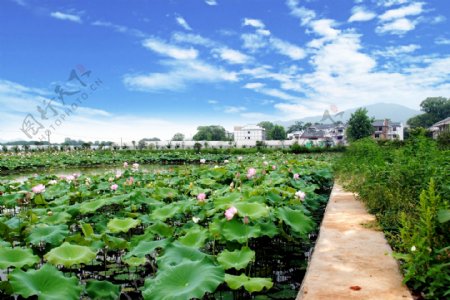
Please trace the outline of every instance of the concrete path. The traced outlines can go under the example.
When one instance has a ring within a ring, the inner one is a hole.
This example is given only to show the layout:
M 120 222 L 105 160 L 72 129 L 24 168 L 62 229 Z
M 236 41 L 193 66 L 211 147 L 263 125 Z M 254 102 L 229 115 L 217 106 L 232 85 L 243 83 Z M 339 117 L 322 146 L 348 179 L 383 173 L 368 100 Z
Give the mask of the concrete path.
M 391 255 L 392 250 L 385 240 L 383 233 L 361 225 L 375 221 L 374 216 L 369 214 L 362 203 L 354 198 L 354 194 L 344 191 L 340 185 L 335 185 L 321 226 L 320 234 L 304 281 L 296 300 L 343 299 L 413 299 L 409 291 L 402 283 L 402 279 L 397 262 Z

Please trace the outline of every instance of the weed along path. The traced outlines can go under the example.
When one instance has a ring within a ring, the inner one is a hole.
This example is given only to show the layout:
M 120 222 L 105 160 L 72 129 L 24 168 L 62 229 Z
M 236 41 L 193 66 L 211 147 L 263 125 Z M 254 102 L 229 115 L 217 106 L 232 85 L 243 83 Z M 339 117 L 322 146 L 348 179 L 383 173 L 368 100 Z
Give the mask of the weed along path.
M 374 224 L 375 217 L 367 212 L 363 204 L 355 198 L 352 193 L 344 191 L 341 186 L 336 184 L 333 189 L 320 231 L 320 235 L 313 254 L 305 279 L 296 300 L 323 299 L 412 299 L 410 292 L 402 283 L 402 278 L 396 260 L 391 256 L 392 250 L 386 241 L 382 232 L 372 228 L 369 224 Z

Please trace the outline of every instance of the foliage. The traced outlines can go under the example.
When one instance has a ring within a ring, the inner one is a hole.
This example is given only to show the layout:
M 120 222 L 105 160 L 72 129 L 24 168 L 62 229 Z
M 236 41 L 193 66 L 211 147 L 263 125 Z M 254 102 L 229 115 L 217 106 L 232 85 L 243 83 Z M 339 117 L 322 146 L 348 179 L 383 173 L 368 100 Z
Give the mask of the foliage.
M 193 136 L 193 140 L 198 141 L 225 141 L 229 140 L 227 136 L 226 131 L 222 126 L 216 125 L 211 125 L 209 126 L 199 126 L 197 129 L 197 133 Z
M 280 125 L 274 125 L 271 131 L 270 132 L 271 139 L 276 140 L 285 140 L 286 138 L 286 133 L 284 127 Z
M 448 222 L 442 224 L 438 223 L 448 206 L 450 191 L 450 185 L 448 179 L 450 172 L 450 154 L 448 150 L 439 150 L 435 141 L 419 134 L 411 136 L 404 146 L 391 143 L 378 144 L 370 138 L 361 140 L 352 144 L 335 165 L 336 174 L 349 190 L 356 192 L 366 204 L 371 213 L 375 214 L 395 251 L 402 253 L 399 257 L 406 261 L 403 265 L 407 282 L 411 287 L 423 290 L 431 298 L 445 298 L 447 291 L 443 286 L 448 284 L 448 274 L 439 270 L 448 268 L 449 258 L 446 253 L 450 242 Z M 438 255 L 442 260 L 437 259 Z
M 424 113 L 411 118 L 407 122 L 408 125 L 412 127 L 420 127 L 427 128 L 431 126 L 437 122 L 442 120 L 450 116 L 450 98 L 440 97 L 429 97 L 420 103 L 421 109 Z
M 42 291 L 47 299 L 54 299 L 53 292 L 66 299 L 83 298 L 111 299 L 119 297 L 119 286 L 124 286 L 122 293 L 134 299 L 180 299 L 214 297 L 216 292 L 238 293 L 248 298 L 253 294 L 262 296 L 268 289 L 280 291 L 279 268 L 286 274 L 304 267 L 307 260 L 297 259 L 278 266 L 280 251 L 286 249 L 303 255 L 312 244 L 308 234 L 318 230 L 318 211 L 325 206 L 332 183 L 330 164 L 331 157 L 324 154 L 299 156 L 278 151 L 239 157 L 223 154 L 213 155 L 178 152 L 176 158 L 186 162 L 195 161 L 197 165 L 162 166 L 150 172 L 144 172 L 135 167 L 124 165 L 119 172 L 103 172 L 97 175 L 58 176 L 41 174 L 19 182 L 3 181 L 0 187 L 0 263 L 2 269 L 16 267 L 9 279 L 1 281 L 1 296 L 39 296 L 38 291 Z M 92 155 L 84 161 L 102 159 L 99 153 L 106 153 L 104 160 L 129 158 L 147 151 L 101 152 L 86 152 Z M 37 206 L 32 200 L 31 189 L 40 184 L 45 185 L 45 202 Z M 229 221 L 223 213 L 233 206 L 237 211 Z M 64 292 L 43 280 L 44 275 L 64 288 Z M 307 196 L 304 202 L 294 196 L 300 188 Z M 241 284 L 232 283 L 236 271 L 240 274 Z M 199 156 L 214 164 L 198 164 Z M 250 168 L 256 173 L 250 177 L 245 176 Z M 268 248 L 275 258 L 269 263 Z M 169 158 L 166 152 L 157 157 Z M 26 273 L 16 268 L 29 268 Z M 60 272 L 50 265 L 62 267 Z M 78 160 L 84 158 L 73 152 Z M 10 292 L 3 286 L 12 286 Z M 68 278 L 73 272 L 78 276 Z M 110 189 L 114 183 L 118 189 Z M 294 174 L 300 174 L 294 181 Z M 200 201 L 199 194 L 204 194 Z
M 353 141 L 361 139 L 370 136 L 373 132 L 372 122 L 374 121 L 367 116 L 367 109 L 363 108 L 358 108 L 351 116 L 348 122 L 348 126 L 346 130 L 347 137 L 349 141 Z
M 291 133 L 297 131 L 301 131 L 305 130 L 310 126 L 313 124 L 309 123 L 305 123 L 301 121 L 296 121 L 296 122 L 288 127 L 287 133 Z
M 272 140 L 272 130 L 275 125 L 272 122 L 268 121 L 263 121 L 257 124 L 257 125 L 265 129 L 266 140 Z
M 183 141 L 185 137 L 184 134 L 180 133 L 177 133 L 172 137 L 172 141 Z

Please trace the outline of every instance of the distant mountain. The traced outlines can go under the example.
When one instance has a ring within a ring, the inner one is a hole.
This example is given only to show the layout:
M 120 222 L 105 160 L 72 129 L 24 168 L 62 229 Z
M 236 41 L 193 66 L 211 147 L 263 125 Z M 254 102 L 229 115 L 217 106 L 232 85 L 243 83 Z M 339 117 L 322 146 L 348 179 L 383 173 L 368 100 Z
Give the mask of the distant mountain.
M 384 119 L 386 118 L 397 122 L 401 122 L 405 125 L 408 119 L 423 112 L 415 110 L 402 105 L 395 104 L 389 103 L 378 103 L 373 105 L 363 106 L 367 109 L 369 117 L 373 117 L 376 119 Z M 318 116 L 308 117 L 287 121 L 277 122 L 276 123 L 287 127 L 293 124 L 297 121 L 308 122 L 314 123 L 319 122 L 323 119 L 323 115 Z M 341 115 L 336 116 L 335 118 L 334 113 L 330 112 L 331 117 L 334 121 L 338 121 L 347 122 L 350 117 L 359 107 L 349 109 L 342 112 L 342 118 Z M 332 123 L 331 119 L 327 119 L 321 123 Z

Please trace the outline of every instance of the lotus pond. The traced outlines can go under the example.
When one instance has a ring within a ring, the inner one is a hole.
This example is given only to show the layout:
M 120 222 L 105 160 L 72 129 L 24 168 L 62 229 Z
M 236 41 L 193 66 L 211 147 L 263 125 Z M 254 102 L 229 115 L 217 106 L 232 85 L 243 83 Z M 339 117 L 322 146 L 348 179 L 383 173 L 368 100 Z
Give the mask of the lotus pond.
M 63 176 L 44 174 L 30 177 L 22 182 L 4 180 L 0 187 L 0 298 L 5 299 L 23 298 L 48 299 L 285 299 L 294 299 L 300 286 L 319 224 L 332 187 L 332 174 L 327 155 L 313 159 L 282 153 L 228 158 L 220 162 L 211 163 L 202 159 L 199 164 L 160 168 L 145 171 L 132 161 L 117 170 L 100 174 L 67 174 Z

